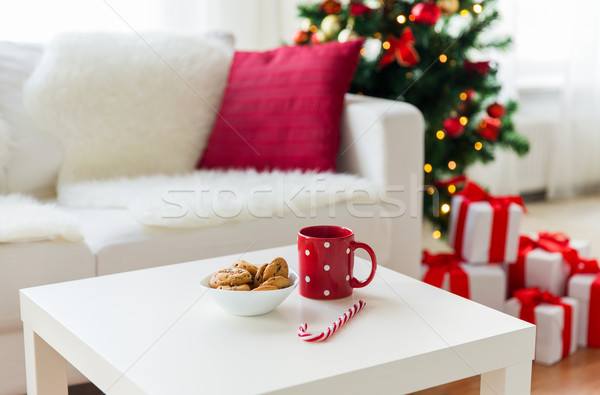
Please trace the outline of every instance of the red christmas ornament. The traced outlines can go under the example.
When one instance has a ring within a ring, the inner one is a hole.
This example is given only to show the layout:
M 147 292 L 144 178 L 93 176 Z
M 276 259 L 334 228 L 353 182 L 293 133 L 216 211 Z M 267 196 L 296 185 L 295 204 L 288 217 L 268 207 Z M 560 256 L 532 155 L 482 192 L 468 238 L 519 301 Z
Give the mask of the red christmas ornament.
M 351 16 L 357 16 L 365 14 L 371 11 L 372 9 L 362 3 L 351 3 L 350 6 L 349 12 Z
M 463 64 L 464 69 L 469 73 L 473 74 L 476 73 L 483 75 L 486 75 L 489 71 L 491 67 L 490 66 L 490 62 L 488 61 L 476 62 L 472 62 L 465 60 Z
M 319 7 L 321 11 L 325 12 L 327 14 L 336 14 L 340 13 L 342 8 L 340 2 L 335 0 L 326 0 L 321 3 Z
M 393 36 L 388 36 L 386 41 L 390 44 L 389 48 L 380 59 L 379 67 L 385 67 L 391 63 L 396 59 L 399 65 L 405 67 L 412 67 L 419 63 L 420 58 L 414 46 L 415 41 L 411 28 L 405 27 L 398 39 Z
M 419 3 L 412 8 L 411 13 L 414 17 L 414 22 L 422 24 L 435 25 L 439 19 L 441 15 L 441 11 L 439 7 L 435 3 L 429 2 Z
M 292 39 L 295 44 L 305 44 L 309 42 L 311 37 L 311 33 L 300 30 L 297 30 L 299 31 L 294 32 L 292 36 Z
M 444 130 L 446 131 L 446 135 L 451 138 L 456 138 L 461 136 L 464 131 L 464 126 L 460 122 L 460 117 L 449 117 L 444 120 L 443 125 Z
M 506 108 L 502 105 L 496 102 L 491 104 L 486 109 L 489 116 L 495 118 L 502 118 L 506 113 Z
M 464 92 L 464 97 L 462 92 L 460 96 L 461 100 L 457 106 L 457 110 L 459 114 L 463 114 L 467 113 L 470 107 L 471 103 L 475 96 L 475 92 L 473 89 L 469 89 Z
M 500 119 L 491 117 L 487 115 L 485 115 L 483 120 L 480 122 L 479 126 L 478 131 L 481 137 L 487 140 L 492 141 L 497 141 L 500 131 L 502 125 Z
M 474 98 L 476 93 L 475 90 L 471 89 L 470 89 L 465 92 L 467 96 L 467 101 L 472 101 Z
M 326 39 L 324 35 L 321 31 L 318 31 L 311 35 L 310 40 L 313 44 L 318 44 L 326 41 Z

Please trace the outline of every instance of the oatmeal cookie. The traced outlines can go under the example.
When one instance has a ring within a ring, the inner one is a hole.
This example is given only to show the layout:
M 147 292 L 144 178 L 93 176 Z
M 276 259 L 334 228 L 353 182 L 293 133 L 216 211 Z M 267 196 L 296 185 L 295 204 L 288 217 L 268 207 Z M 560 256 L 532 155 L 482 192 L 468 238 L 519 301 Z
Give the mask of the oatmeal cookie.
M 264 281 L 261 285 L 262 286 L 274 286 L 278 288 L 279 289 L 286 288 L 290 286 L 290 280 L 281 276 L 276 276 L 268 279 Z
M 241 268 L 247 270 L 252 276 L 256 276 L 258 269 L 255 265 L 249 263 L 243 260 L 237 260 L 232 266 L 232 267 L 237 268 Z
M 258 287 L 253 289 L 252 291 L 263 291 L 276 290 L 280 289 L 275 286 L 269 285 L 262 285 Z
M 216 288 L 220 286 L 234 286 L 248 283 L 252 281 L 253 277 L 247 270 L 239 268 L 227 268 L 229 269 L 224 269 L 217 272 L 211 277 L 210 284 L 211 288 Z
M 288 279 L 288 265 L 284 258 L 279 257 L 272 260 L 267 266 L 264 271 L 263 280 L 266 280 L 272 277 L 280 276 Z
M 257 287 L 261 285 L 264 280 L 264 272 L 268 264 L 264 264 L 262 265 L 261 265 L 259 269 L 258 269 L 254 279 L 254 287 Z
M 242 285 L 228 286 L 230 285 L 220 286 L 216 288 L 222 290 L 242 291 L 250 291 L 251 289 L 249 284 L 240 284 Z

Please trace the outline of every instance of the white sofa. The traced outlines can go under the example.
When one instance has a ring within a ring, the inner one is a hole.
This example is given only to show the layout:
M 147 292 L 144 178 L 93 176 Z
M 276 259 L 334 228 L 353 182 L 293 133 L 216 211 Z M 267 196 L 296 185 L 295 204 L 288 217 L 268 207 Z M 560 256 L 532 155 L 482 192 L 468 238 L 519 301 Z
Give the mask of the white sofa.
M 25 392 L 25 380 L 23 346 L 18 300 L 18 290 L 23 288 L 169 264 L 295 243 L 297 229 L 310 224 L 339 224 L 355 229 L 358 239 L 372 245 L 381 264 L 415 277 L 419 276 L 422 214 L 423 119 L 419 111 L 411 105 L 361 96 L 347 95 L 341 124 L 342 138 L 338 160 L 339 171 L 357 174 L 380 186 L 390 187 L 387 201 L 377 205 L 376 215 L 363 218 L 351 214 L 344 203 L 335 209 L 335 217 L 330 217 L 328 207 L 321 207 L 312 218 L 300 218 L 290 215 L 279 218 L 257 219 L 195 229 L 168 229 L 143 226 L 124 209 L 88 209 L 64 208 L 68 212 L 82 223 L 83 242 L 47 241 L 0 244 L 0 394 L 17 394 Z M 28 143 L 37 144 L 50 151 L 46 157 L 55 162 L 61 150 L 53 139 L 50 143 L 32 141 L 30 136 Z M 54 185 L 57 168 L 53 171 L 48 171 L 40 185 Z M 70 383 L 82 382 L 83 377 L 71 373 Z M 395 214 L 390 218 L 385 217 L 388 208 Z M 18 187 L 13 187 L 9 192 L 19 192 Z M 23 187 L 20 192 L 32 192 Z

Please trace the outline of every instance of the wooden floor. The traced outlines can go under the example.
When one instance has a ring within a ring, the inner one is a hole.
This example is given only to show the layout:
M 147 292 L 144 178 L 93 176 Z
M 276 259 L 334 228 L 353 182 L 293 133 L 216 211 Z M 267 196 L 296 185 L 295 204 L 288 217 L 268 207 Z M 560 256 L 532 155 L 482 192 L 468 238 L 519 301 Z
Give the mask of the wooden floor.
M 533 364 L 532 394 L 537 395 L 589 395 L 600 394 L 600 349 L 580 349 L 574 354 L 555 365 L 550 367 Z M 479 395 L 479 377 L 475 377 L 414 393 L 420 395 Z M 101 391 L 91 384 L 69 387 L 69 395 L 102 395 Z
M 532 387 L 532 395 L 578 395 L 582 394 L 589 395 L 600 394 L 600 349 L 581 349 L 572 355 L 553 366 L 549 367 L 533 364 Z M 420 395 L 479 395 L 479 377 L 475 377 L 414 393 Z

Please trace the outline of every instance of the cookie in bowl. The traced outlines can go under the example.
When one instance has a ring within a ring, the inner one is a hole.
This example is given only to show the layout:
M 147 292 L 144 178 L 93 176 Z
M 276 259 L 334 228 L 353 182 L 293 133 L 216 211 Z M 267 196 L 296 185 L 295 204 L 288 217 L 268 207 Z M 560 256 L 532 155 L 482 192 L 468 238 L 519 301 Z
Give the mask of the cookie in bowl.
M 278 257 L 260 267 L 245 261 L 239 260 L 233 263 L 231 267 L 220 270 L 207 276 L 201 281 L 201 285 L 206 288 L 212 300 L 225 311 L 231 314 L 241 316 L 253 316 L 265 314 L 272 311 L 278 306 L 291 294 L 298 284 L 298 274 L 290 268 L 284 258 Z

